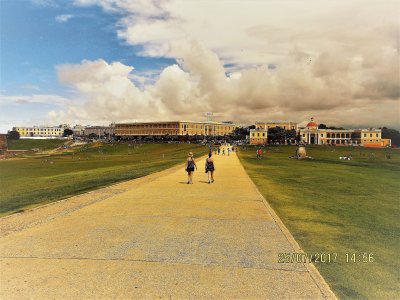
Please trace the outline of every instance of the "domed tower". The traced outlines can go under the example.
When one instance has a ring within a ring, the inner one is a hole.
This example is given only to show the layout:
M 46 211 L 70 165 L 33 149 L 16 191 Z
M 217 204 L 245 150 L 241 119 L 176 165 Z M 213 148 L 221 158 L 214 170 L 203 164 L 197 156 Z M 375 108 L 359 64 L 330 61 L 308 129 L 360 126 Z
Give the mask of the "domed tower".
M 318 138 L 319 140 L 318 133 L 318 125 L 315 121 L 314 123 L 314 116 L 313 118 L 312 116 L 310 121 L 306 126 L 306 127 L 300 129 L 299 133 L 301 138 L 301 142 L 305 143 L 306 144 L 318 144 Z
M 311 117 L 311 121 L 308 123 L 306 127 L 310 130 L 311 129 L 318 129 L 318 124 L 314 122 L 314 117 Z

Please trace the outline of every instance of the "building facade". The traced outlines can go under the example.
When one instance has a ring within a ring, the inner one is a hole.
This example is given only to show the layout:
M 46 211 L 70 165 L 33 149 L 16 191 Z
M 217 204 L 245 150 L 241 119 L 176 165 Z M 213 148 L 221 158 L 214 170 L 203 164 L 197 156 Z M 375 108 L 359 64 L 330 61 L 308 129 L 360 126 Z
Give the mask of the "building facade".
M 343 129 L 319 129 L 318 124 L 314 122 L 312 117 L 311 120 L 304 128 L 300 128 L 299 131 L 300 137 L 302 142 L 306 144 L 312 144 L 323 145 L 327 144 L 332 145 L 361 145 L 367 147 L 390 147 L 391 143 L 390 139 L 381 139 L 381 130 L 372 128 L 366 129 L 357 129 L 353 130 Z
M 275 122 L 268 122 L 258 121 L 255 123 L 256 129 L 263 129 L 267 130 L 271 128 L 280 127 L 286 130 L 298 130 L 298 124 L 294 122 L 289 121 Z
M 115 124 L 115 136 L 120 137 L 129 137 L 152 136 L 183 136 L 188 135 L 221 136 L 231 134 L 237 126 L 234 124 L 229 123 L 207 122 L 177 121 L 168 121 L 164 122 L 148 122 L 126 123 L 119 123 Z
M 255 129 L 251 129 L 250 132 L 250 136 L 249 141 L 250 145 L 260 145 L 267 144 L 268 142 L 267 137 L 268 139 L 268 129 L 261 128 L 257 128 Z
M 13 127 L 12 131 L 13 130 L 19 132 L 21 138 L 22 137 L 42 137 L 55 138 L 63 137 L 64 129 L 67 128 L 65 125 L 59 125 L 61 126 L 47 127 L 36 126 L 30 127 Z
M 95 136 L 100 138 L 105 137 L 110 137 L 114 135 L 114 124 L 109 125 L 111 126 L 88 126 L 83 129 L 83 135 L 87 137 L 91 135 L 95 135 Z
M 8 149 L 7 136 L 6 134 L 0 134 L 0 155 L 6 154 L 5 153 L 7 150 Z

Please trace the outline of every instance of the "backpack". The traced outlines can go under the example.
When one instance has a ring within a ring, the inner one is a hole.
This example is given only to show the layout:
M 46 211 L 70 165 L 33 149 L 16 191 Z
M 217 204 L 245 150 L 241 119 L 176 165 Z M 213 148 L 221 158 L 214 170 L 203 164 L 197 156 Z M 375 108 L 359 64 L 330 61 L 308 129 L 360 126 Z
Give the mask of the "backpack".
M 207 168 L 211 168 L 213 166 L 213 162 L 212 161 L 208 161 L 207 159 Z
M 194 168 L 194 163 L 193 159 L 189 160 L 188 159 L 187 169 L 191 169 Z

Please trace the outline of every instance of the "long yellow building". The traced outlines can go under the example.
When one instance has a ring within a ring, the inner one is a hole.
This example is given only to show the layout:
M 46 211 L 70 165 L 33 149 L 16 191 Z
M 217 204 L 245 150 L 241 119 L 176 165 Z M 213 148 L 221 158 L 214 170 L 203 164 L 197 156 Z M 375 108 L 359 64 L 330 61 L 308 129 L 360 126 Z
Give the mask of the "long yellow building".
M 183 136 L 187 135 L 191 136 L 195 135 L 214 136 L 220 136 L 227 135 L 233 132 L 237 125 L 229 123 L 209 122 L 176 121 L 166 121 L 164 122 L 148 122 L 126 123 L 119 123 L 115 124 L 114 132 L 115 136 L 122 137 L 156 136 Z
M 51 127 L 40 126 L 26 127 L 13 127 L 13 130 L 19 132 L 21 138 L 22 137 L 49 137 L 47 138 L 56 137 L 62 137 L 64 132 L 64 129 L 68 127 L 61 125 L 56 127 L 55 126 Z

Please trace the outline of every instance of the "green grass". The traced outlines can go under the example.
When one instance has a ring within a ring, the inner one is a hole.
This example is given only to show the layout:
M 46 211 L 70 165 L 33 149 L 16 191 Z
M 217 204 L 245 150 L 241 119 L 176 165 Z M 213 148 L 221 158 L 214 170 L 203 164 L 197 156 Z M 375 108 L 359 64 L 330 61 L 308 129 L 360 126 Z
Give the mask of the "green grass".
M 117 182 L 140 177 L 165 169 L 180 163 L 184 164 L 188 152 L 192 150 L 197 158 L 209 151 L 205 146 L 182 144 L 152 144 L 129 146 L 125 144 L 116 144 L 114 145 L 97 145 L 75 147 L 73 152 L 69 152 L 51 155 L 41 155 L 35 154 L 30 156 L 26 155 L 21 158 L 0 161 L 0 216 L 51 202 Z
M 21 139 L 17 140 L 8 140 L 8 149 L 11 150 L 23 150 L 40 149 L 41 151 L 53 149 L 62 146 L 63 144 L 68 142 L 68 140 L 52 139 L 45 139 L 41 140 L 35 139 Z
M 338 297 L 342 299 L 394 299 L 400 296 L 399 280 L 400 261 L 398 257 L 400 226 L 399 220 L 400 214 L 400 151 L 383 149 L 356 149 L 340 147 L 307 147 L 307 155 L 314 157 L 314 160 L 297 160 L 287 158 L 294 154 L 295 148 L 289 146 L 271 147 L 262 160 L 255 159 L 255 148 L 251 147 L 245 151 L 239 152 L 239 156 L 246 170 L 264 196 L 291 232 L 306 253 L 338 253 L 337 263 L 314 263 Z M 373 253 L 374 263 L 355 262 L 347 263 L 345 253 Z M 353 161 L 342 161 L 337 158 L 352 152 Z M 385 154 L 391 152 L 391 159 L 386 159 Z

